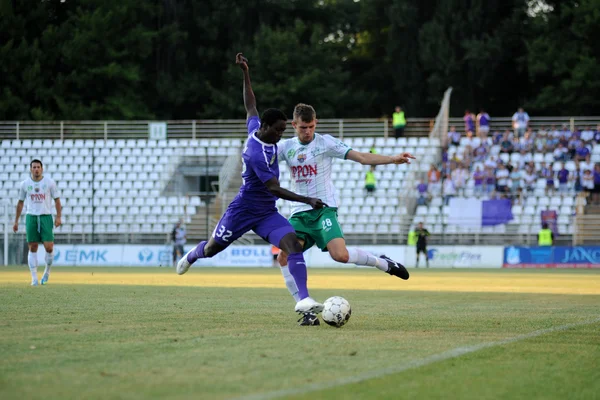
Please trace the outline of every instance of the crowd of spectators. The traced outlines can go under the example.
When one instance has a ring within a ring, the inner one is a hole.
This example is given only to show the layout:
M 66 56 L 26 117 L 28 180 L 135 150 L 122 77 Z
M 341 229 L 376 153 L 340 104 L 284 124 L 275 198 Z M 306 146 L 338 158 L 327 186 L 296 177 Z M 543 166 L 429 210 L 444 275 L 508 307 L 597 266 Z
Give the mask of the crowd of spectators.
M 417 184 L 418 204 L 427 205 L 432 196 L 443 196 L 444 204 L 448 204 L 449 199 L 455 196 L 471 195 L 483 198 L 507 198 L 512 200 L 514 204 L 524 204 L 527 197 L 538 189 L 538 194 L 542 190 L 545 195 L 572 195 L 579 192 L 589 192 L 588 202 L 600 204 L 600 164 L 594 164 L 591 160 L 592 146 L 600 144 L 600 124 L 594 129 L 590 126 L 578 127 L 571 131 L 567 125 L 542 127 L 535 132 L 529 125 L 529 116 L 521 107 L 513 116 L 513 130 L 489 132 L 490 117 L 483 111 L 476 117 L 467 110 L 464 117 L 465 133 L 459 132 L 454 125 L 449 129 L 447 145 L 443 150 L 441 166 L 432 165 L 425 179 Z M 485 128 L 481 129 L 481 120 L 485 123 Z

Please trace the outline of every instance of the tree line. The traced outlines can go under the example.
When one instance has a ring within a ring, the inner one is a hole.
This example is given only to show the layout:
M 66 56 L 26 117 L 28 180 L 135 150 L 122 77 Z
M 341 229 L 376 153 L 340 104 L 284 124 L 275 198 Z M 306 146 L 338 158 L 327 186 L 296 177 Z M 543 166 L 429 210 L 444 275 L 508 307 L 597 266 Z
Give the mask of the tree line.
M 532 115 L 594 115 L 600 105 L 600 74 L 596 73 L 600 54 L 600 40 L 596 39 L 600 18 L 600 0 L 554 1 L 530 0 L 247 0 L 10 0 L 0 4 L 0 120 L 192 119 L 243 118 L 241 73 L 234 64 L 234 55 L 241 50 L 248 58 L 260 110 L 275 106 L 289 113 L 298 101 L 313 104 L 321 118 L 350 118 L 390 116 L 395 105 L 402 105 L 408 117 L 430 117 L 436 114 L 445 88 L 454 87 L 450 114 L 460 117 L 466 108 L 476 112 L 483 107 L 492 115 L 510 115 L 521 105 Z

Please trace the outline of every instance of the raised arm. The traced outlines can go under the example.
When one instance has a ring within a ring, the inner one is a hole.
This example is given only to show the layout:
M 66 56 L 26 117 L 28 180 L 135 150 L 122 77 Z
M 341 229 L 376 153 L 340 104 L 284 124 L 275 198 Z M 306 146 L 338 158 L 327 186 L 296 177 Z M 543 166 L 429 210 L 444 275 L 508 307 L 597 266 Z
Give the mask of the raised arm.
M 392 156 L 388 156 L 377 154 L 363 152 L 359 152 L 354 150 L 350 150 L 347 154 L 346 158 L 364 165 L 372 165 L 395 164 L 410 164 L 410 160 L 415 158 L 413 155 L 407 152 L 397 155 Z
M 247 118 L 259 115 L 256 106 L 256 99 L 252 89 L 249 73 L 248 60 L 244 57 L 241 52 L 236 55 L 236 64 L 238 64 L 242 70 L 244 75 L 243 88 L 243 93 L 244 103 L 247 114 Z

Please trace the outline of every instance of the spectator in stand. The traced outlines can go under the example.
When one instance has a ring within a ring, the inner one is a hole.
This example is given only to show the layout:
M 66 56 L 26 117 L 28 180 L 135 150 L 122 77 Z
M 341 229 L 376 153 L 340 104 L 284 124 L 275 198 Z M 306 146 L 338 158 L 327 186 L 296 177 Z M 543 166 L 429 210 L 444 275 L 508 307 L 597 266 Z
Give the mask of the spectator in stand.
M 534 138 L 534 140 L 537 135 L 542 134 L 544 136 L 545 136 L 549 133 L 548 132 L 545 127 L 546 126 L 541 126 L 536 135 L 532 135 L 535 137 Z
M 474 160 L 477 162 L 484 162 L 487 156 L 488 152 L 488 151 L 483 141 L 478 145 L 473 152 L 474 156 Z
M 562 131 L 561 129 L 560 134 L 561 138 L 562 138 L 568 141 L 568 140 L 572 135 L 572 133 L 568 127 L 567 124 L 563 124 Z
M 485 175 L 480 166 L 478 165 L 473 173 L 472 178 L 474 182 L 474 195 L 478 198 L 483 196 L 484 190 L 484 183 Z
M 544 130 L 540 130 L 535 137 L 534 142 L 533 148 L 535 152 L 543 152 L 545 151 L 545 147 L 548 140 L 548 135 L 546 131 Z
M 475 148 L 476 146 L 475 147 L 476 142 L 473 136 L 473 131 L 467 131 L 466 133 L 466 137 L 462 140 L 461 141 L 464 146 L 468 146 L 471 147 L 471 150 Z
M 572 132 L 570 136 L 571 138 L 574 137 L 578 139 L 581 139 L 581 131 L 580 127 L 575 127 L 574 131 Z
M 461 133 L 457 132 L 455 127 L 453 125 L 448 133 L 448 136 L 449 144 L 453 146 L 460 146 Z
M 519 138 L 524 135 L 525 132 L 529 125 L 530 118 L 527 112 L 526 113 L 521 106 L 516 113 L 512 116 L 513 127 L 515 131 L 515 136 Z
M 579 162 L 579 170 L 581 171 L 590 170 L 594 170 L 594 164 L 591 160 L 591 156 L 592 155 L 588 154 L 585 159 L 586 160 L 580 161 L 577 158 L 576 162 Z
M 373 195 L 376 189 L 376 183 L 375 170 L 375 166 L 371 166 L 369 170 L 367 172 L 365 176 L 365 184 L 366 196 Z
M 547 196 L 551 194 L 554 194 L 555 190 L 554 179 L 554 172 L 551 165 L 549 166 L 544 162 L 542 162 L 541 167 L 540 173 L 540 177 L 545 179 L 546 180 L 546 184 L 545 193 Z
M 500 152 L 502 153 L 506 153 L 511 154 L 514 150 L 514 146 L 512 140 L 511 140 L 509 135 L 505 132 L 502 139 L 500 143 Z
M 582 177 L 582 184 L 583 190 L 590 196 L 594 189 L 594 178 L 591 170 L 585 170 Z
M 595 164 L 594 168 L 593 175 L 594 188 L 592 194 L 592 200 L 595 205 L 600 205 L 600 164 Z
M 520 169 L 516 168 L 514 168 L 510 173 L 510 184 L 511 182 L 510 188 L 512 193 L 516 194 L 519 188 L 521 188 L 522 184 L 522 173 Z
M 530 128 L 525 132 L 524 137 L 520 138 L 519 145 L 520 143 L 520 149 L 525 151 L 528 152 L 532 151 L 534 143 L 531 128 Z
M 441 174 L 435 165 L 431 164 L 430 169 L 428 172 L 428 185 L 430 192 L 431 190 L 432 195 L 436 195 L 440 194 L 441 190 Z
M 492 155 L 486 160 L 485 160 L 484 164 L 486 168 L 488 167 L 494 170 L 498 167 L 498 160 L 496 156 Z
M 477 134 L 483 141 L 487 138 L 490 128 L 490 118 L 483 108 L 482 108 L 477 116 L 476 121 L 477 119 Z
M 496 188 L 497 192 L 501 193 L 505 193 L 508 187 L 508 184 L 509 172 L 505 165 L 501 163 L 496 172 Z
M 513 147 L 513 152 L 520 152 L 521 147 L 520 140 L 519 138 L 515 137 L 514 137 L 512 141 Z
M 523 181 L 525 188 L 525 190 L 529 192 L 533 192 L 534 190 L 537 177 L 534 170 L 531 166 L 527 166 L 523 175 Z
M 519 187 L 517 190 L 516 194 L 513 197 L 513 205 L 525 205 L 526 201 L 526 197 L 522 187 Z
M 600 124 L 599 124 L 596 129 L 594 133 L 594 140 L 596 144 L 600 144 Z
M 465 126 L 465 132 L 472 131 L 470 132 L 475 132 L 475 122 L 476 118 L 474 114 L 472 113 L 467 109 L 466 111 L 465 109 L 465 113 L 463 118 Z
M 575 161 L 575 168 L 572 173 L 571 175 L 571 179 L 573 182 L 573 186 L 576 193 L 578 193 L 582 192 L 583 188 L 582 183 L 583 171 L 581 170 L 579 161 Z
M 521 150 L 520 154 L 519 165 L 520 169 L 523 169 L 524 166 L 532 162 L 533 162 L 533 157 L 532 153 L 530 153 L 524 150 Z
M 550 153 L 552 153 L 558 145 L 559 143 L 559 138 L 550 133 L 549 133 L 547 137 L 547 140 L 545 148 L 545 152 Z
M 443 190 L 444 204 L 448 206 L 450 199 L 456 195 L 456 190 L 453 183 L 452 179 L 448 178 L 446 178 L 443 183 Z
M 567 154 L 568 150 L 564 147 L 562 143 L 559 143 L 557 147 L 555 148 L 553 152 L 554 160 L 557 161 L 566 161 L 567 159 Z
M 494 168 L 492 168 L 488 166 L 486 166 L 485 173 L 485 186 L 486 184 L 485 190 L 487 195 L 490 195 L 494 190 L 496 185 L 495 172 Z
M 503 137 L 503 133 L 502 133 L 499 131 L 495 131 L 492 136 L 492 141 L 493 145 L 499 145 Z
M 557 178 L 559 186 L 559 192 L 563 193 L 567 193 L 569 189 L 569 172 L 566 168 L 564 162 L 561 163 L 561 168 L 558 172 L 557 174 Z
M 426 183 L 425 184 L 423 180 L 420 180 L 420 182 L 417 186 L 418 195 L 419 195 L 417 202 L 418 205 L 427 205 L 428 201 L 428 187 Z
M 594 132 L 591 127 L 592 126 L 587 126 L 581 133 L 581 139 L 587 147 L 587 145 L 592 145 L 594 138 Z
M 575 159 L 581 161 L 588 160 L 589 155 L 590 157 L 590 152 L 589 148 L 584 145 L 583 141 L 579 140 L 576 148 L 575 149 Z
M 559 129 L 557 129 L 556 125 L 551 125 L 551 127 L 548 133 L 549 137 L 551 137 L 550 136 L 558 139 L 562 135 Z
M 453 182 L 455 191 L 458 195 L 464 195 L 464 191 L 468 177 L 468 171 L 464 168 L 463 164 L 459 163 L 457 168 L 452 172 L 451 178 Z
M 581 140 L 574 136 L 572 136 L 567 143 L 567 145 L 568 155 L 569 159 L 574 160 L 577 156 L 576 152 L 582 142 Z
M 510 176 L 510 174 L 513 170 L 514 169 L 515 169 L 510 160 L 506 163 L 506 169 L 508 170 L 509 174 Z
M 400 106 L 396 106 L 395 108 L 395 112 L 393 114 L 393 127 L 396 139 L 402 137 L 404 133 L 404 129 L 406 125 L 405 113 L 404 112 Z

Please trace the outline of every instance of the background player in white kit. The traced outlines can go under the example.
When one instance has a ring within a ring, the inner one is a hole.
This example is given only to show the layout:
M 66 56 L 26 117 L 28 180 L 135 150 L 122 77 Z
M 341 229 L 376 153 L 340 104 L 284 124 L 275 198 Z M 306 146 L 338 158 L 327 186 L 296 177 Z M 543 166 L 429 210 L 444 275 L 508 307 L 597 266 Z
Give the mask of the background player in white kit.
M 404 164 L 415 158 L 409 153 L 391 156 L 360 152 L 353 150 L 345 144 L 329 135 L 322 135 L 315 132 L 317 122 L 315 110 L 311 105 L 299 104 L 294 109 L 292 124 L 297 134 L 294 138 L 283 140 L 278 143 L 278 160 L 285 160 L 290 168 L 293 191 L 306 196 L 321 198 L 329 207 L 314 210 L 300 203 L 294 203 L 290 220 L 305 251 L 315 244 L 323 251 L 328 251 L 335 261 L 375 267 L 392 275 L 405 279 L 409 278 L 408 272 L 403 265 L 384 256 L 379 257 L 358 248 L 347 248 L 337 217 L 337 209 L 339 201 L 335 188 L 331 180 L 333 158 L 353 160 L 364 165 Z M 287 255 L 281 251 L 278 259 L 288 288 L 294 297 L 296 292 L 295 283 L 287 270 Z
M 30 177 L 22 182 L 20 188 L 13 231 L 17 233 L 20 217 L 25 203 L 26 207 L 26 236 L 29 248 L 28 263 L 32 278 L 32 286 L 38 286 L 37 268 L 38 264 L 37 252 L 39 242 L 43 243 L 46 253 L 45 260 L 46 264 L 41 283 L 45 284 L 48 280 L 53 259 L 53 250 L 54 240 L 53 225 L 57 227 L 61 226 L 61 214 L 62 208 L 56 183 L 51 179 L 43 176 L 43 163 L 35 158 L 30 164 Z M 52 213 L 52 200 L 54 200 L 57 215 L 53 224 Z

